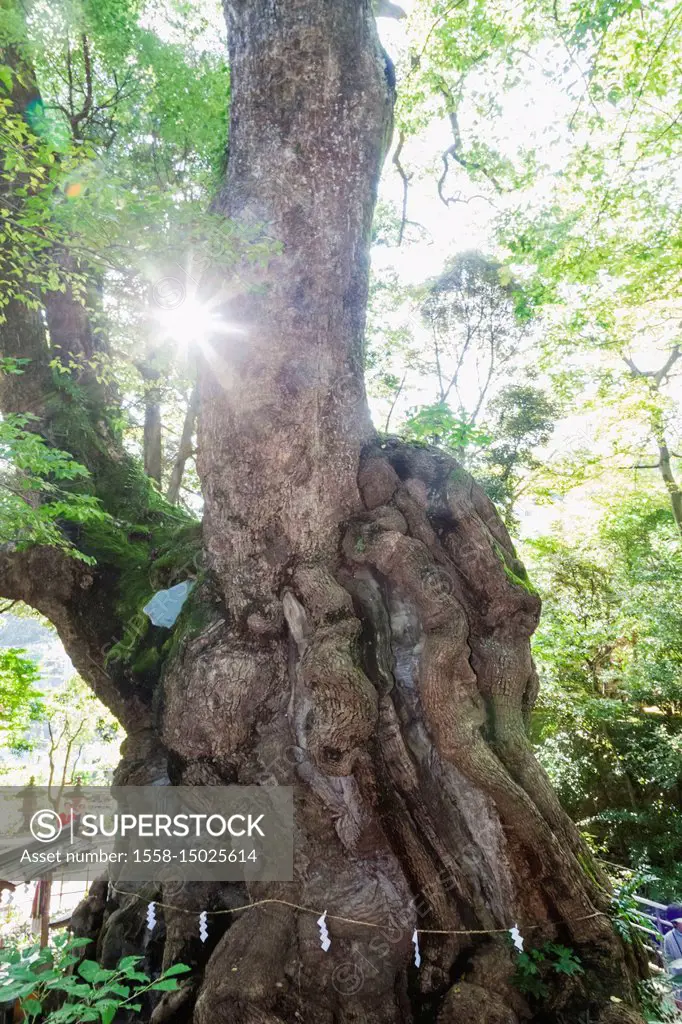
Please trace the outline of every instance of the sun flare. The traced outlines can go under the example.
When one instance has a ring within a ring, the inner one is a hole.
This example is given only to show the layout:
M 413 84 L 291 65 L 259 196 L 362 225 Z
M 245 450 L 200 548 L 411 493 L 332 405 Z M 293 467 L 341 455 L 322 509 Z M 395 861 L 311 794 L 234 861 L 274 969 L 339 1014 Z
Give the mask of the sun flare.
M 173 308 L 160 309 L 156 312 L 155 316 L 164 334 L 168 339 L 186 347 L 206 341 L 213 335 L 224 331 L 227 326 L 224 320 L 206 304 L 193 297 L 187 295 L 177 307 Z
M 198 297 L 195 290 L 188 292 L 180 280 L 166 278 L 153 289 L 152 295 L 154 310 L 153 315 L 163 339 L 176 345 L 182 354 L 193 348 L 205 349 L 216 335 L 235 334 L 243 334 L 243 329 L 236 324 L 225 319 L 219 300 L 215 297 L 203 300 Z

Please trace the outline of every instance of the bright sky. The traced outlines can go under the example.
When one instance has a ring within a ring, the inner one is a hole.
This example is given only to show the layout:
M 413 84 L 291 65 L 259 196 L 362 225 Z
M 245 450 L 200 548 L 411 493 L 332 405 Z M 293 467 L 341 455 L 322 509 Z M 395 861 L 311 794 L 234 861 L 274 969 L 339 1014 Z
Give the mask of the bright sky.
M 438 272 L 445 258 L 458 250 L 479 249 L 490 252 L 493 244 L 491 227 L 493 218 L 511 204 L 519 205 L 519 193 L 508 199 L 493 194 L 491 189 L 473 186 L 465 172 L 457 173 L 451 162 L 445 191 L 448 196 L 462 195 L 468 201 L 445 205 L 438 195 L 436 184 L 442 170 L 441 155 L 452 140 L 446 115 L 432 123 L 425 133 L 406 142 L 401 161 L 407 172 L 417 170 L 409 192 L 408 218 L 422 224 L 428 234 L 427 240 L 406 245 L 400 250 L 376 248 L 373 257 L 375 267 L 394 266 L 406 282 L 416 283 Z M 528 63 L 526 80 L 504 98 L 501 115 L 491 125 L 487 141 L 494 144 L 504 156 L 513 160 L 521 149 L 540 148 L 549 173 L 537 181 L 527 198 L 538 201 L 549 187 L 552 173 L 560 169 L 568 153 L 568 144 L 560 138 L 558 128 L 576 101 L 555 86 L 542 74 L 543 66 L 556 62 L 557 53 L 547 48 L 534 54 L 535 60 Z M 405 51 L 407 42 L 406 21 L 378 18 L 381 43 L 395 60 Z M 398 204 L 402 203 L 402 182 L 389 157 L 383 173 L 380 197 Z M 466 100 L 459 117 L 463 140 L 467 139 L 467 108 Z M 471 87 L 476 88 L 484 84 L 483 77 L 471 75 Z M 408 15 L 414 5 L 413 0 L 406 0 L 401 5 Z
M 444 261 L 455 252 L 475 248 L 494 255 L 494 221 L 497 214 L 521 200 L 518 192 L 508 198 L 474 186 L 463 171 L 458 175 L 451 166 L 446 193 L 455 196 L 459 189 L 468 201 L 445 206 L 437 194 L 436 180 L 442 169 L 440 155 L 452 141 L 446 116 L 432 123 L 425 133 L 408 141 L 401 156 L 404 169 L 416 172 L 409 191 L 408 217 L 424 226 L 428 234 L 424 241 L 412 241 L 401 248 L 375 246 L 372 263 L 377 273 L 394 268 L 403 282 L 416 284 L 440 271 Z M 526 80 L 504 97 L 501 115 L 491 125 L 487 140 L 513 161 L 520 149 L 537 149 L 546 171 L 526 193 L 525 199 L 535 205 L 548 195 L 571 150 L 582 141 L 577 134 L 570 140 L 565 133 L 565 123 L 575 108 L 579 74 L 571 69 L 562 88 L 543 74 L 543 67 L 556 67 L 566 56 L 548 47 L 535 51 L 525 70 Z M 632 460 L 628 455 L 614 455 L 613 444 L 621 433 L 616 410 L 606 413 L 598 404 L 594 411 L 570 416 L 558 423 L 551 442 L 543 456 L 555 463 L 580 447 L 599 455 L 605 466 L 628 466 Z M 523 532 L 529 536 L 545 532 L 558 520 L 580 532 L 595 516 L 595 504 L 604 483 L 589 483 L 548 505 L 522 504 Z M 661 365 L 661 349 L 653 341 L 649 326 L 641 337 L 633 330 L 633 356 L 642 370 Z M 405 21 L 378 19 L 382 42 L 391 56 L 403 53 L 406 43 Z M 399 206 L 402 200 L 402 182 L 388 159 L 384 171 L 379 197 Z M 668 341 L 671 330 L 680 331 L 668 305 L 666 309 L 669 319 L 661 328 L 661 342 Z M 463 138 L 467 139 L 467 108 L 466 100 L 458 117 Z M 671 398 L 682 401 L 682 376 L 670 388 Z M 636 485 L 635 471 L 619 476 L 624 489 Z M 375 417 L 380 424 L 384 406 L 376 402 Z M 401 4 L 409 14 L 414 0 L 406 0 Z M 583 368 L 590 357 L 581 355 Z M 475 198 L 484 190 L 489 198 Z

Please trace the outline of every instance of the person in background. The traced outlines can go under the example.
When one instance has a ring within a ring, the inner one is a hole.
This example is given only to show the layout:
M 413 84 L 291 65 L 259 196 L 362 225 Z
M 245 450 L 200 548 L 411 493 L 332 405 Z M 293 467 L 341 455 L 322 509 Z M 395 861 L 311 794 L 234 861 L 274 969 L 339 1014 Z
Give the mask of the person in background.
M 669 973 L 675 979 L 680 978 L 681 985 L 682 983 L 682 940 L 682 917 L 676 917 L 671 922 L 673 928 L 664 936 L 663 945 L 663 950 Z M 677 1008 L 682 1010 L 682 988 L 675 983 L 673 994 Z

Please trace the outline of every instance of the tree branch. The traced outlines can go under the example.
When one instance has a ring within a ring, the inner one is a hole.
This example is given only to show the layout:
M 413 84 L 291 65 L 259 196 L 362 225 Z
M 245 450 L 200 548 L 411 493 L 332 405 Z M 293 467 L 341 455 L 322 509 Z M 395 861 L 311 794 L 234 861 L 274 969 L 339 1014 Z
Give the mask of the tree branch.
M 490 182 L 499 194 L 505 191 L 494 175 L 481 164 L 464 157 L 462 153 L 463 146 L 458 118 L 452 94 L 445 84 L 441 82 L 440 91 L 444 97 L 454 143 L 443 152 L 442 157 L 444 168 L 437 186 L 439 196 L 446 206 L 462 201 L 462 198 L 446 197 L 444 193 L 444 186 L 449 170 L 449 159 L 451 158 L 468 172 L 477 171 L 484 175 Z
M 143 692 L 125 677 L 114 679 L 106 668 L 106 652 L 124 633 L 115 606 L 116 595 L 111 586 L 111 577 L 54 547 L 38 546 L 19 551 L 14 544 L 0 545 L 0 597 L 22 602 L 41 612 L 55 627 L 75 667 L 97 696 L 130 732 L 145 727 L 151 722 L 151 711 Z
M 405 141 L 405 134 L 402 130 L 399 135 L 398 143 L 395 150 L 392 158 L 392 162 L 401 178 L 403 191 L 401 220 L 398 238 L 398 247 L 402 244 L 405 229 L 407 222 L 407 212 L 408 192 L 409 184 L 413 176 L 413 173 L 408 174 L 404 169 L 401 163 L 400 158 Z
M 658 387 L 664 382 L 672 368 L 682 355 L 682 351 L 680 348 L 679 344 L 675 344 L 666 362 L 654 376 L 655 381 Z
M 91 113 L 93 105 L 93 82 L 91 58 L 88 39 L 84 32 L 81 37 L 85 78 L 85 96 L 83 105 L 79 113 L 71 115 L 71 125 L 73 134 L 76 139 L 81 138 L 80 127 L 81 122 L 86 121 Z
M 673 473 L 671 457 L 664 434 L 660 434 L 658 438 L 660 461 L 659 465 L 661 476 L 669 494 L 674 518 L 678 531 L 682 536 L 682 491 Z
M 406 370 L 396 391 L 387 416 L 384 428 L 385 433 L 389 433 L 390 422 L 398 400 L 402 392 L 407 376 L 407 372 Z
M 669 354 L 664 364 L 657 370 L 640 370 L 635 363 L 630 357 L 623 355 L 623 360 L 629 368 L 631 375 L 635 378 L 647 379 L 652 381 L 657 388 L 663 384 L 675 364 L 682 356 L 682 350 L 679 343 L 675 343 Z

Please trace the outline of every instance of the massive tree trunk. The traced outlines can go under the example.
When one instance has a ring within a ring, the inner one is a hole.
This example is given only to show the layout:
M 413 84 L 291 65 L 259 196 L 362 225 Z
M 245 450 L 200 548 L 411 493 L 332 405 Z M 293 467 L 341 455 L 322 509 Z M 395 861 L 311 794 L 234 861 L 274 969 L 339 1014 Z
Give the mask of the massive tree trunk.
M 258 290 L 244 289 L 222 312 L 242 331 L 205 340 L 200 385 L 199 468 L 204 492 L 203 561 L 196 562 L 196 537 L 159 560 L 157 536 L 172 523 L 173 511 L 138 482 L 125 493 L 104 485 L 124 457 L 114 438 L 96 441 L 94 431 L 70 438 L 106 506 L 149 528 L 135 568 L 157 586 L 190 575 L 200 578 L 172 638 L 142 625 L 105 657 L 106 649 L 126 631 L 132 573 L 129 553 L 100 543 L 97 567 L 38 579 L 47 554 L 4 551 L 2 594 L 21 597 L 50 614 L 82 671 L 129 727 L 131 739 L 117 781 L 195 783 L 280 784 L 296 788 L 294 882 L 144 888 L 141 895 L 188 908 L 216 910 L 266 898 L 287 901 L 210 919 L 211 941 L 202 947 L 191 918 L 169 909 L 153 936 L 144 929 L 145 902 L 135 897 L 112 902 L 98 885 L 76 916 L 76 928 L 97 936 L 103 961 L 145 948 L 151 963 L 185 961 L 196 965 L 196 982 L 162 999 L 151 1019 L 202 1024 L 456 1024 L 515 1024 L 521 1020 L 633 1022 L 635 969 L 608 918 L 605 884 L 532 755 L 524 724 L 538 687 L 528 645 L 541 608 L 505 530 L 487 497 L 453 460 L 435 451 L 376 438 L 372 430 L 362 382 L 362 342 L 367 291 L 369 234 L 377 181 L 390 130 L 393 74 L 379 46 L 369 0 L 227 0 L 232 90 L 229 168 L 219 210 L 282 244 Z M 587 973 L 569 980 L 554 975 L 542 1004 L 523 997 L 515 985 L 508 930 L 516 921 L 529 946 L 555 939 L 574 948 Z M 321 950 L 315 914 L 290 905 L 328 911 L 332 949 Z M 44 433 L 56 443 L 64 441 L 54 416 L 43 419 Z M 413 968 L 412 932 L 420 928 L 421 967 Z M 7 389 L 7 408 L 16 407 L 18 383 Z M 31 327 L 33 343 L 42 325 L 15 311 Z

